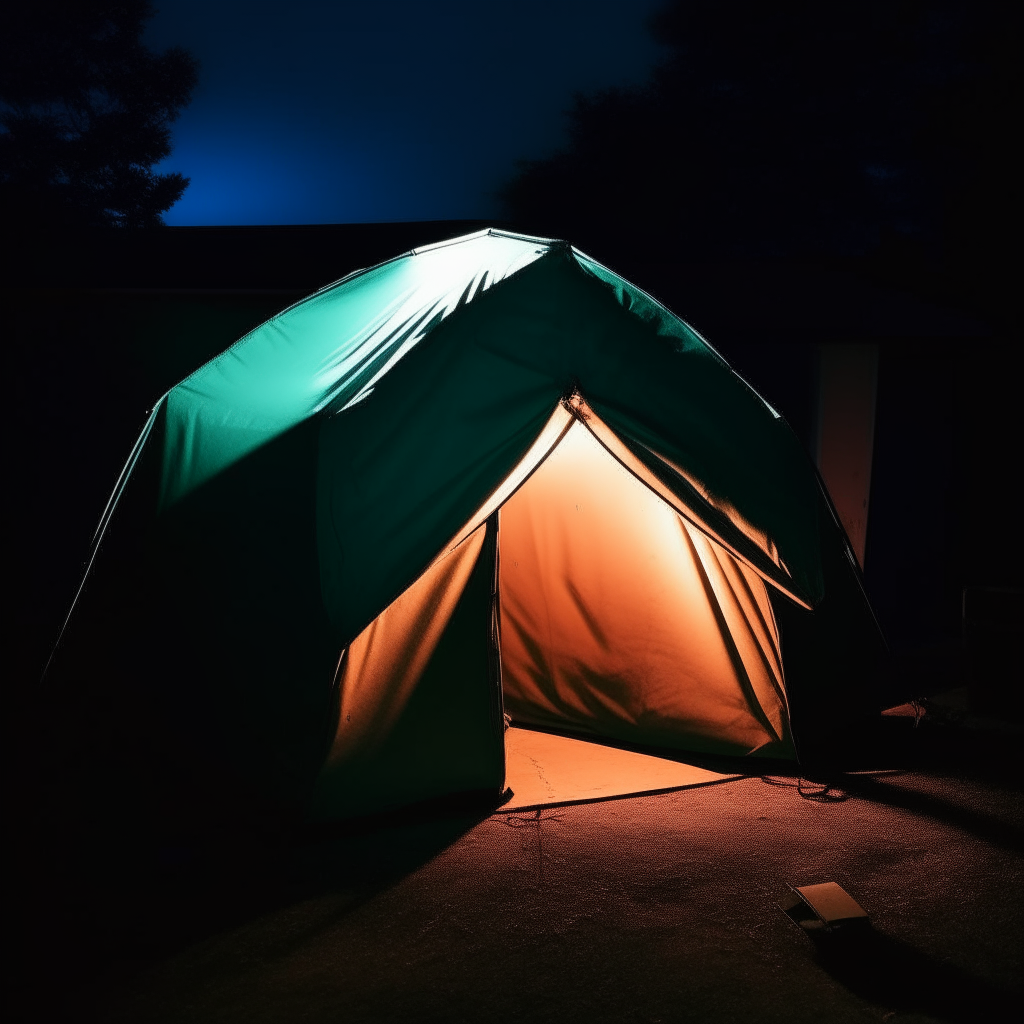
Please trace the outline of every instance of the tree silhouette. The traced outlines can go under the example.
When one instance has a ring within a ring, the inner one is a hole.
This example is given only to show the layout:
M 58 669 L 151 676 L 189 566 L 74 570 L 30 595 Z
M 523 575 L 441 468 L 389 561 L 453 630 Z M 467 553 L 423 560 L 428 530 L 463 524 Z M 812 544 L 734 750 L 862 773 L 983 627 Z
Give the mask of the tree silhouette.
M 841 0 L 672 0 L 651 19 L 650 27 L 668 55 L 645 86 L 578 97 L 570 111 L 568 146 L 549 159 L 526 163 L 501 194 L 513 219 L 525 227 L 583 238 L 601 235 L 647 247 L 670 247 L 679 255 L 859 254 L 894 235 L 933 241 L 940 232 L 955 181 L 976 181 L 978 144 L 967 126 L 980 124 L 956 104 L 975 110 L 991 76 L 991 65 L 977 44 L 991 28 L 984 20 L 995 6 L 988 0 Z M 951 176 L 951 147 L 962 165 Z
M 187 51 L 175 47 L 157 55 L 141 43 L 145 23 L 155 12 L 149 0 L 25 0 L 5 12 L 0 50 L 0 214 L 7 225 L 110 225 L 140 227 L 155 225 L 185 191 L 189 180 L 178 173 L 156 174 L 151 168 L 171 152 L 170 124 L 189 101 L 197 79 L 197 62 Z

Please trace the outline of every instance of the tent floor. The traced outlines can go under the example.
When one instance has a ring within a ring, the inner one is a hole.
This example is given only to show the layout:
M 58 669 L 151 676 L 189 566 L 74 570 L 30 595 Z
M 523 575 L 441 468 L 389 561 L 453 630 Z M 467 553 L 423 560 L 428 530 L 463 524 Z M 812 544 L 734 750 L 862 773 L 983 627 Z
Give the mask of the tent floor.
M 506 731 L 506 784 L 512 795 L 501 809 L 507 812 L 664 791 L 724 781 L 737 776 L 717 773 L 691 765 L 535 730 L 512 727 Z
M 285 843 L 236 838 L 196 845 L 179 841 L 154 851 L 125 834 L 118 842 L 67 834 L 52 843 L 49 864 L 10 874 L 12 894 L 23 897 L 24 915 L 8 921 L 23 963 L 12 971 L 8 994 L 21 1002 L 7 1020 L 226 1024 L 443 1022 L 718 1022 L 960 1024 L 1004 1019 L 1007 995 L 1019 1000 L 1024 946 L 1024 811 L 1019 756 L 1003 737 L 950 725 L 887 717 L 878 723 L 887 738 L 864 767 L 891 770 L 833 776 L 832 787 L 796 786 L 796 777 L 741 778 L 716 785 L 518 813 L 506 810 L 472 816 L 408 815 L 362 824 L 334 835 Z M 872 927 L 835 941 L 804 932 L 780 910 L 788 886 L 837 881 L 870 913 Z

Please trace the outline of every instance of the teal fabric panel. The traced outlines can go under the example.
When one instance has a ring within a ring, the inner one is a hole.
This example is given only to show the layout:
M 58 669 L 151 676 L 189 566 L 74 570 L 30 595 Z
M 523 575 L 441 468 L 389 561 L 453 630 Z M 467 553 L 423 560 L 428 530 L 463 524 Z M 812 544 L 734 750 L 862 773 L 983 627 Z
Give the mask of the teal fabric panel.
M 466 302 L 548 251 L 543 240 L 483 234 L 452 243 L 433 246 L 358 273 L 300 302 L 267 321 L 170 391 L 166 398 L 168 413 L 161 505 L 166 508 L 195 487 L 281 433 L 324 408 L 338 409 L 365 396 L 378 378 L 420 342 L 441 321 Z
M 824 599 L 811 611 L 803 609 L 776 592 L 769 591 L 779 630 L 791 723 L 800 759 L 804 764 L 827 763 L 836 755 L 835 741 L 853 722 L 874 720 L 885 705 L 887 646 L 863 588 L 862 576 L 849 543 L 822 485 L 819 486 L 817 507 L 820 523 L 820 544 L 824 581 Z

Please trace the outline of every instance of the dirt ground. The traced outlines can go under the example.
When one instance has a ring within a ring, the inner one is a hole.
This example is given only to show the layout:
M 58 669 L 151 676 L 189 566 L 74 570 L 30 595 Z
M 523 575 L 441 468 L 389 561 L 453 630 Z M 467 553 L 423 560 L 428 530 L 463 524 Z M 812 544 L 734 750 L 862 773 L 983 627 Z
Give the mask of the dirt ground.
M 335 833 L 167 846 L 143 866 L 131 843 L 83 852 L 69 840 L 60 893 L 29 892 L 24 964 L 15 983 L 17 1019 L 119 1022 L 557 1021 L 956 1022 L 1005 1019 L 1007 999 L 1020 1000 L 1024 945 L 1024 803 L 1015 758 L 1019 734 L 905 722 L 891 724 L 887 767 L 800 783 L 796 777 L 749 777 L 675 792 L 517 813 L 412 813 L 343 827 Z M 856 934 L 811 935 L 780 910 L 789 886 L 836 880 L 870 913 L 872 927 Z

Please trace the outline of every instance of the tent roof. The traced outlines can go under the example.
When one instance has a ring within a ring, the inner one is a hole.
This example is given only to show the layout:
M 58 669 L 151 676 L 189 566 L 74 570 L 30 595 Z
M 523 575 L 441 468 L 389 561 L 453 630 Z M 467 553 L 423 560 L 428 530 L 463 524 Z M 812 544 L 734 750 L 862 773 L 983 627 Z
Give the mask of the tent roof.
M 786 592 L 813 606 L 822 596 L 817 524 L 819 494 L 812 467 L 792 431 L 692 328 L 630 283 L 563 242 L 488 230 L 414 251 L 344 278 L 273 317 L 167 393 L 156 411 L 166 416 L 160 507 L 168 508 L 307 419 L 320 418 L 319 541 L 336 556 L 325 571 L 324 595 L 341 637 L 351 637 L 413 579 L 519 461 L 560 400 L 577 388 L 605 424 L 671 489 L 701 513 L 755 568 Z
M 181 461 L 165 479 L 164 502 L 173 501 L 267 441 L 324 409 L 334 414 L 365 398 L 378 380 L 452 312 L 549 251 L 554 242 L 486 231 L 411 251 L 369 269 L 357 271 L 307 297 L 262 324 L 171 390 L 167 397 L 171 410 L 188 410 L 190 424 L 217 422 L 218 438 L 191 452 L 196 457 Z

